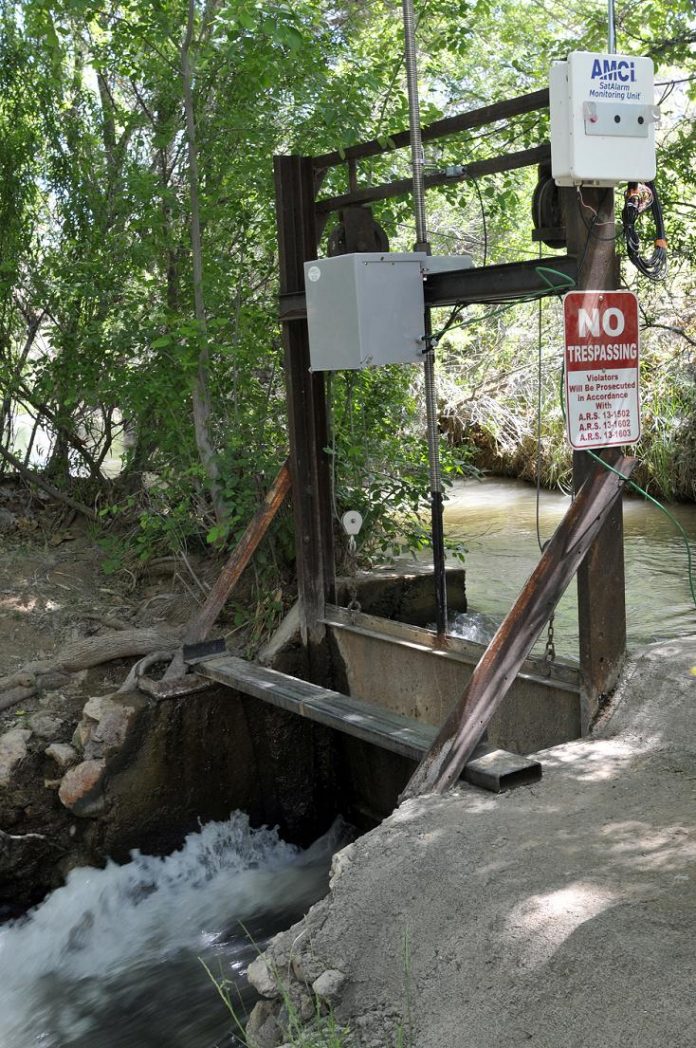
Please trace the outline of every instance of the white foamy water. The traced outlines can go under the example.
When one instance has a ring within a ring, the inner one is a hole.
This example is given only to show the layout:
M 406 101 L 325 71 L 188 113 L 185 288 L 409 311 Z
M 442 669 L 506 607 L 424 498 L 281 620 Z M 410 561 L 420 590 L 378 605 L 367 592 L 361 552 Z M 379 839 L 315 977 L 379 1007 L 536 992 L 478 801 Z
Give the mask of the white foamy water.
M 82 868 L 71 872 L 67 882 L 24 918 L 0 928 L 0 1048 L 89 1048 L 211 1048 L 216 1044 L 231 1044 L 230 1019 L 200 961 L 204 960 L 216 977 L 238 979 L 270 935 L 296 920 L 325 891 L 330 858 L 346 834 L 339 825 L 304 852 L 281 841 L 273 829 L 251 830 L 246 816 L 237 812 L 227 822 L 211 823 L 188 837 L 181 850 L 162 859 L 133 853 L 132 861 L 122 867 L 110 862 L 105 869 Z

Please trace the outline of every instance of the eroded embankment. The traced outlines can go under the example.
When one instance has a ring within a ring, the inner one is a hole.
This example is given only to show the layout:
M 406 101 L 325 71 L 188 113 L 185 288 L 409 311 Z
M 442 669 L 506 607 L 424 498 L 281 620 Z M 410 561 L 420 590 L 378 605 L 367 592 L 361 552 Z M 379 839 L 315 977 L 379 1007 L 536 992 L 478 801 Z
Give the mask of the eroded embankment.
M 630 665 L 613 706 L 593 737 L 543 752 L 544 778 L 540 784 L 497 797 L 468 786 L 442 797 L 432 796 L 404 804 L 379 827 L 338 855 L 330 893 L 297 925 L 279 936 L 251 976 L 266 997 L 252 1017 L 250 1044 L 271 1048 L 287 1039 L 277 984 L 298 1001 L 322 972 L 334 972 L 325 997 L 361 1048 L 450 1048 L 537 1045 L 546 1048 L 596 1048 L 599 1044 L 681 1048 L 693 1046 L 696 909 L 696 690 L 696 641 L 690 639 L 652 646 Z

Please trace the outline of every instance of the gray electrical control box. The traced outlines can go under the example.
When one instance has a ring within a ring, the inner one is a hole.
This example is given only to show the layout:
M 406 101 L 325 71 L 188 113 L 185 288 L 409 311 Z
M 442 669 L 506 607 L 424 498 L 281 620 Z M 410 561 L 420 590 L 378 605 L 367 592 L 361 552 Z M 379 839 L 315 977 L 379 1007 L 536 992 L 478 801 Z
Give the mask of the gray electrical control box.
M 417 363 L 423 360 L 424 312 L 423 268 L 427 257 L 424 253 L 369 253 L 348 254 L 304 263 L 311 367 L 313 371 L 354 369 L 396 363 Z

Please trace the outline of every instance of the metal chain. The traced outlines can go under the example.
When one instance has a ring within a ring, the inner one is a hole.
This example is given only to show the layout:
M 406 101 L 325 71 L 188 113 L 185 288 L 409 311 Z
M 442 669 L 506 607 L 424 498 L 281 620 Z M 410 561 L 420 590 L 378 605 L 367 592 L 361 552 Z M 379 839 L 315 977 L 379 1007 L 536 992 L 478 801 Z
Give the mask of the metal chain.
M 348 551 L 349 587 L 349 593 L 350 599 L 347 608 L 351 615 L 357 615 L 361 610 L 361 605 L 357 598 L 357 583 L 356 579 L 357 565 L 357 545 L 355 535 L 349 535 L 348 540 Z
M 556 655 L 554 639 L 554 622 L 555 616 L 553 613 L 549 619 L 546 646 L 545 644 L 544 663 L 550 676 L 551 665 L 555 660 Z

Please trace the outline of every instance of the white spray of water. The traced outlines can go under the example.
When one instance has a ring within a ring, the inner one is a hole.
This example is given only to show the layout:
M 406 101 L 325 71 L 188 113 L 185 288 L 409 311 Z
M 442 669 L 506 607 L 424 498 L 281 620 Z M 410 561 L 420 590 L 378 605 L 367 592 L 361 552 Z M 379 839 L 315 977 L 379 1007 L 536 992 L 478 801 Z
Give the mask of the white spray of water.
M 332 832 L 304 853 L 280 840 L 272 829 L 251 830 L 246 816 L 238 812 L 225 822 L 211 823 L 188 837 L 181 850 L 162 859 L 133 853 L 132 861 L 122 867 L 110 862 L 104 869 L 83 868 L 72 871 L 64 887 L 57 890 L 25 918 L 0 928 L 0 1045 L 4 1048 L 24 1048 L 70 1044 L 86 1034 L 107 999 L 114 981 L 126 974 L 131 985 L 141 971 L 144 980 L 168 958 L 199 955 L 235 927 L 259 913 L 291 908 L 317 889 L 308 883 L 308 870 L 337 846 L 341 829 Z M 72 999 L 78 987 L 79 1008 Z

